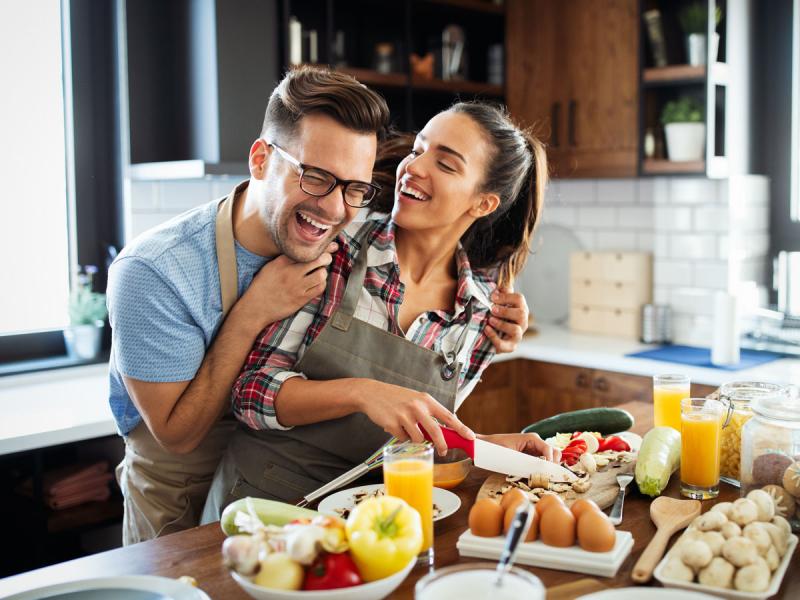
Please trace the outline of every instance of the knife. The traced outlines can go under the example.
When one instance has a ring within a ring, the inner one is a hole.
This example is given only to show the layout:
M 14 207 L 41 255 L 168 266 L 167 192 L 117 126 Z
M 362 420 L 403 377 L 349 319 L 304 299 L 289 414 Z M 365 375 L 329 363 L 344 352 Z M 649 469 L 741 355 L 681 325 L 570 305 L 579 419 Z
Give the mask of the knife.
M 573 472 L 555 463 L 479 439 L 467 440 L 451 429 L 440 425 L 442 433 L 449 448 L 461 448 L 472 458 L 475 466 L 487 470 L 514 476 L 527 477 L 535 473 L 546 473 L 552 481 L 571 482 L 579 479 Z M 430 440 L 429 434 L 423 430 L 425 437 Z

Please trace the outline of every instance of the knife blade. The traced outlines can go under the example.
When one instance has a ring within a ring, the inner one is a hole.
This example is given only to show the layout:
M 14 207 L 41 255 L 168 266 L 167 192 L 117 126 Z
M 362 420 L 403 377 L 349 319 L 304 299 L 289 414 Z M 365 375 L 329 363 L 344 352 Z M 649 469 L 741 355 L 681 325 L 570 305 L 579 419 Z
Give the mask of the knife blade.
M 521 452 L 516 451 L 481 439 L 467 440 L 454 431 L 444 426 L 440 426 L 442 433 L 449 448 L 461 448 L 472 458 L 475 466 L 483 469 L 514 476 L 527 477 L 535 473 L 546 473 L 552 481 L 572 482 L 578 479 L 573 472 L 555 463 Z M 429 439 L 428 433 L 423 430 L 423 434 Z

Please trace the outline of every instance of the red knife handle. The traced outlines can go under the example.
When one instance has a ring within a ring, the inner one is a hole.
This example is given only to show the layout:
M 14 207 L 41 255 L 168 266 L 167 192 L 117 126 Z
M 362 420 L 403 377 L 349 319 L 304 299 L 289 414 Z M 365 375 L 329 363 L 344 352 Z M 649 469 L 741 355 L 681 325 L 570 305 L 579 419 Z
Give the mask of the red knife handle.
M 473 440 L 467 440 L 451 429 L 440 425 L 441 430 L 448 448 L 458 448 L 462 449 L 474 460 L 475 445 Z M 424 428 L 420 428 L 425 438 L 432 442 L 430 434 Z

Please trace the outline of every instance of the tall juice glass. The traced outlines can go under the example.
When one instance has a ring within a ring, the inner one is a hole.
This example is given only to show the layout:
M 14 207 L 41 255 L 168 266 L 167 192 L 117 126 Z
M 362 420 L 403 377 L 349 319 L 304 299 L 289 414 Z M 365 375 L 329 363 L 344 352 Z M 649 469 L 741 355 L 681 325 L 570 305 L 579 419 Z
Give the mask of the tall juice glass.
M 383 465 L 384 483 L 387 495 L 401 498 L 419 512 L 422 521 L 423 543 L 420 557 L 424 562 L 432 561 L 433 529 L 433 447 L 427 444 L 403 443 L 384 448 L 384 460 Z
M 669 426 L 681 432 L 681 400 L 691 397 L 690 388 L 690 380 L 688 376 L 677 374 L 654 375 L 653 382 L 654 426 Z
M 725 407 L 720 401 L 704 398 L 688 398 L 681 401 L 681 494 L 688 497 L 702 500 L 717 497 L 719 489 L 720 468 L 721 431 L 726 412 Z

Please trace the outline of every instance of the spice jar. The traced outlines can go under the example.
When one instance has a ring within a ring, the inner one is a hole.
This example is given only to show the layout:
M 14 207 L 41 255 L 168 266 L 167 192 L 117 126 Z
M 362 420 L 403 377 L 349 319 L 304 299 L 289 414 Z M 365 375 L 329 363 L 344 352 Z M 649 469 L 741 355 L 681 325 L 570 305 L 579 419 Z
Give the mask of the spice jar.
M 738 487 L 740 483 L 741 443 L 741 432 L 744 424 L 752 417 L 751 402 L 754 398 L 765 395 L 770 395 L 783 390 L 783 386 L 769 383 L 753 382 L 736 382 L 723 385 L 720 391 L 720 400 L 727 405 L 728 410 L 721 437 L 720 474 L 723 481 Z
M 789 520 L 794 530 L 800 530 L 800 515 L 797 510 L 800 499 L 800 398 L 788 388 L 783 388 L 772 394 L 765 394 L 751 400 L 753 416 L 742 428 L 741 441 L 741 486 L 743 495 L 754 489 L 765 489 L 775 500 L 777 513 Z

